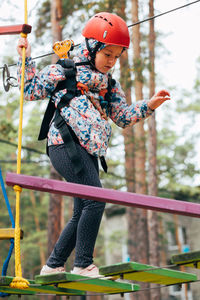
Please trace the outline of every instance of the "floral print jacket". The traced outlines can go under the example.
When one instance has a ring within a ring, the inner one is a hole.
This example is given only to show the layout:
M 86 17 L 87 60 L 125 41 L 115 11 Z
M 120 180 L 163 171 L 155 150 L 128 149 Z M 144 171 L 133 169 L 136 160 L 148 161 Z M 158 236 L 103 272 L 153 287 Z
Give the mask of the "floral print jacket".
M 88 93 L 75 97 L 70 101 L 69 105 L 62 108 L 60 113 L 66 122 L 73 130 L 78 138 L 81 145 L 91 154 L 97 157 L 106 156 L 109 141 L 111 134 L 111 128 L 110 121 L 102 117 L 99 111 L 94 104 L 94 101 L 99 102 L 99 91 L 107 88 L 108 82 L 108 75 L 99 72 L 93 69 L 89 65 L 77 66 L 77 81 L 87 85 L 89 89 Z M 65 79 L 64 69 L 58 64 L 49 65 L 39 72 L 36 72 L 35 62 L 28 56 L 25 63 L 25 75 L 24 98 L 29 101 L 47 99 L 51 98 L 53 92 L 57 86 L 58 82 Z M 108 111 L 108 117 L 118 126 L 124 128 L 133 125 L 139 121 L 145 119 L 154 112 L 147 106 L 147 100 L 138 101 L 130 106 L 126 103 L 125 96 L 118 81 L 115 85 L 112 89 L 112 97 L 109 102 Z M 52 121 L 48 135 L 48 145 L 55 145 L 64 143 L 61 136 Z M 87 61 L 88 52 L 84 41 L 79 47 L 73 60 L 76 62 Z M 53 102 L 57 106 L 61 98 L 68 90 L 64 89 L 57 92 L 52 98 Z M 21 70 L 21 59 L 18 63 L 18 80 L 20 84 Z M 93 101 L 90 100 L 92 95 Z

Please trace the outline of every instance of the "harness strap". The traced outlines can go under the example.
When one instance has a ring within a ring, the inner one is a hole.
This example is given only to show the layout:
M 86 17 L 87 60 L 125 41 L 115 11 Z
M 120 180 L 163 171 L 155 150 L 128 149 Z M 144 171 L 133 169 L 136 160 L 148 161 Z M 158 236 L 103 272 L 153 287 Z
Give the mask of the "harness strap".
M 56 113 L 56 114 L 54 122 L 55 126 L 59 131 L 65 144 L 67 145 L 67 151 L 71 161 L 72 161 L 75 172 L 75 174 L 80 175 L 82 174 L 84 170 L 83 169 L 82 163 L 79 155 L 78 155 L 74 139 L 73 138 L 65 121 L 60 114 L 59 110 L 57 108 Z
M 107 165 L 106 161 L 104 156 L 101 156 L 100 159 L 101 165 L 105 173 L 107 173 L 108 168 Z
M 55 112 L 55 104 L 50 100 L 47 106 L 42 122 L 40 129 L 39 136 L 38 135 L 38 140 L 45 140 L 43 139 L 47 138 L 47 136 L 49 129 L 49 124 L 53 117 Z
M 65 70 L 66 80 L 59 82 L 53 94 L 53 96 L 56 92 L 65 88 L 67 89 L 67 94 L 63 95 L 56 109 L 54 104 L 51 99 L 47 106 L 41 126 L 39 135 L 37 140 L 41 140 L 46 139 L 49 131 L 49 126 L 53 119 L 56 128 L 58 129 L 64 142 L 67 146 L 68 154 L 73 164 L 74 168 L 76 174 L 82 174 L 84 171 L 81 161 L 76 148 L 76 143 L 79 143 L 78 139 L 73 131 L 67 124 L 63 118 L 60 114 L 60 110 L 64 107 L 68 105 L 71 99 L 75 97 L 88 92 L 89 88 L 85 85 L 79 82 L 76 82 L 76 66 L 91 64 L 89 62 L 85 62 L 75 63 L 70 59 L 64 60 L 60 59 L 57 63 L 61 65 Z M 108 85 L 108 89 L 101 90 L 99 94 L 100 98 L 100 104 L 106 119 L 107 107 L 109 98 L 110 99 L 108 95 L 111 91 L 112 87 Z M 104 157 L 102 156 L 100 160 L 103 169 L 107 174 L 107 165 Z M 48 153 L 48 147 L 47 149 L 47 155 Z

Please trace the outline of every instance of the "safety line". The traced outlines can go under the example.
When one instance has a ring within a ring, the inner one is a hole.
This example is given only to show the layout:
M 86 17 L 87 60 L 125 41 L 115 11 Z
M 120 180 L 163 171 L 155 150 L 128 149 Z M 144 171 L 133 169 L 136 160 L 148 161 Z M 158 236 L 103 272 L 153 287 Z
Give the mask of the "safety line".
M 22 146 L 22 149 L 32 152 L 34 152 L 40 154 L 46 154 L 46 153 L 30 147 L 24 146 Z M 0 139 L 0 143 L 4 143 L 9 145 L 12 146 L 16 147 L 18 145 L 15 143 L 11 142 L 7 140 Z
M 131 27 L 142 23 L 148 21 L 152 20 L 156 18 L 164 15 L 175 11 L 186 7 L 194 4 L 198 2 L 200 2 L 200 0 L 196 0 L 196 1 L 191 2 L 181 6 L 175 8 L 159 14 L 154 16 L 149 17 L 141 21 L 138 21 L 130 25 L 127 26 L 130 27 Z
M 149 17 L 143 20 L 135 22 L 135 23 L 128 25 L 128 27 L 132 27 L 145 22 L 148 21 L 152 20 L 158 17 L 162 16 L 166 14 L 168 14 L 177 10 L 182 9 L 186 7 L 194 4 L 200 2 L 200 0 L 196 0 L 196 1 L 191 2 L 181 6 L 175 8 L 159 14 L 154 16 Z M 34 57 L 33 60 L 41 58 L 55 54 L 56 53 L 52 52 L 50 53 L 49 53 Z M 16 66 L 18 64 L 16 63 L 12 64 L 9 64 L 8 67 Z M 80 45 L 81 44 L 77 44 L 72 47 L 76 47 Z M 5 66 L 1 66 L 0 69 L 3 69 L 4 67 Z

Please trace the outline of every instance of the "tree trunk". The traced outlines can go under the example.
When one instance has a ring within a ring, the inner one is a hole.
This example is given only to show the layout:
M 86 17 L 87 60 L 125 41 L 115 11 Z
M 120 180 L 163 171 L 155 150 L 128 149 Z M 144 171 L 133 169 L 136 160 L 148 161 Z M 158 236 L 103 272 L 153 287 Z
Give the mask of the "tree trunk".
M 148 193 L 151 195 L 157 196 L 157 175 L 156 168 L 157 170 L 156 151 L 157 147 L 156 142 L 157 141 L 156 136 L 156 129 L 155 112 L 148 120 L 148 160 L 149 164 L 148 175 Z M 158 219 L 157 212 L 151 211 L 149 210 L 147 214 L 148 218 L 148 223 L 149 245 L 149 262 L 151 265 L 158 266 L 160 265 L 159 244 L 158 235 Z M 150 98 L 154 95 L 155 91 L 155 69 L 154 65 L 155 55 L 155 41 L 154 20 L 149 21 L 149 58 L 150 62 L 149 83 L 149 96 Z M 157 289 L 151 289 L 151 300 L 161 300 L 161 292 L 159 288 Z M 149 0 L 149 15 L 150 17 L 154 15 L 154 0 Z M 151 288 L 156 285 L 150 285 Z
M 129 192 L 134 192 L 134 138 L 133 127 L 127 127 L 122 131 L 124 139 L 125 155 L 125 166 L 126 182 L 127 188 Z M 122 88 L 124 91 L 126 96 L 126 100 L 129 106 L 130 104 L 131 106 L 131 79 L 130 70 L 129 72 L 130 67 L 128 61 L 128 53 L 124 52 L 122 56 L 120 58 L 120 72 L 121 84 Z
M 122 131 L 124 139 L 125 161 L 125 171 L 127 190 L 130 192 L 134 192 L 135 185 L 134 182 L 134 142 L 134 132 L 133 127 L 127 127 Z M 133 208 L 127 207 L 126 210 L 128 226 L 128 251 L 131 258 L 134 257 L 134 260 L 136 260 L 137 248 L 137 243 L 136 245 L 137 237 L 137 232 L 135 229 L 137 225 L 137 211 Z M 120 79 L 121 85 L 125 93 L 128 105 L 131 105 L 132 101 L 131 98 L 131 87 L 132 83 L 131 79 L 130 68 L 128 61 L 128 54 L 126 50 L 120 58 Z M 120 4 L 120 16 L 125 19 L 125 0 L 122 7 L 122 1 Z
M 62 40 L 62 25 L 61 27 L 60 22 L 62 19 L 62 0 L 51 0 L 51 14 L 52 38 L 52 42 L 54 43 Z M 55 63 L 58 59 L 57 55 L 53 55 L 52 58 L 52 63 Z
M 132 245 L 130 252 L 131 259 L 134 260 L 137 258 L 137 261 L 144 264 L 148 263 L 148 241 L 147 218 L 147 211 L 140 209 L 134 209 L 135 227 L 131 230 L 135 231 L 134 236 L 135 236 L 134 245 Z M 146 158 L 145 147 L 145 133 L 144 129 L 143 122 L 139 122 L 135 127 L 134 131 L 135 143 L 135 193 L 146 194 L 146 183 L 145 162 Z M 135 89 L 136 101 L 143 99 L 143 84 L 142 67 L 142 63 L 140 43 L 141 38 L 140 33 L 140 26 L 138 25 L 133 27 L 133 47 L 134 51 L 133 56 L 134 61 Z M 132 0 L 132 22 L 134 23 L 138 21 L 138 0 Z M 143 291 L 145 292 L 135 295 L 133 299 L 150 300 L 150 295 L 149 291 Z M 148 288 L 149 284 L 143 283 L 141 285 L 142 289 Z

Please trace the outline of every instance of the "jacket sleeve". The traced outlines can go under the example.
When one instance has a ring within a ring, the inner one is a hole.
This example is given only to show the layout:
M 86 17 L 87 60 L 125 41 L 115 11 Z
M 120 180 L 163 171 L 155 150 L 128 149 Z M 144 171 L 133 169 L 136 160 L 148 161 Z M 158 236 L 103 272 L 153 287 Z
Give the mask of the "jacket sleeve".
M 112 90 L 112 98 L 110 102 L 109 109 L 109 115 L 113 122 L 120 127 L 124 128 L 135 124 L 141 120 L 143 120 L 151 115 L 154 111 L 153 111 L 147 106 L 148 101 L 146 100 L 137 101 L 137 102 L 129 106 L 126 101 L 125 95 L 119 83 L 120 82 L 116 82 L 115 86 Z
M 35 63 L 29 56 L 25 61 L 25 67 L 24 90 L 24 96 L 25 100 L 31 101 L 34 100 L 38 100 L 46 98 L 50 98 L 51 94 L 57 85 L 59 81 L 64 80 L 65 78 L 64 72 L 63 68 L 59 65 L 55 64 L 49 65 L 47 66 L 39 72 L 37 74 L 36 70 Z M 22 67 L 22 65 L 21 58 L 18 63 L 17 70 L 17 75 L 19 87 L 20 87 Z

